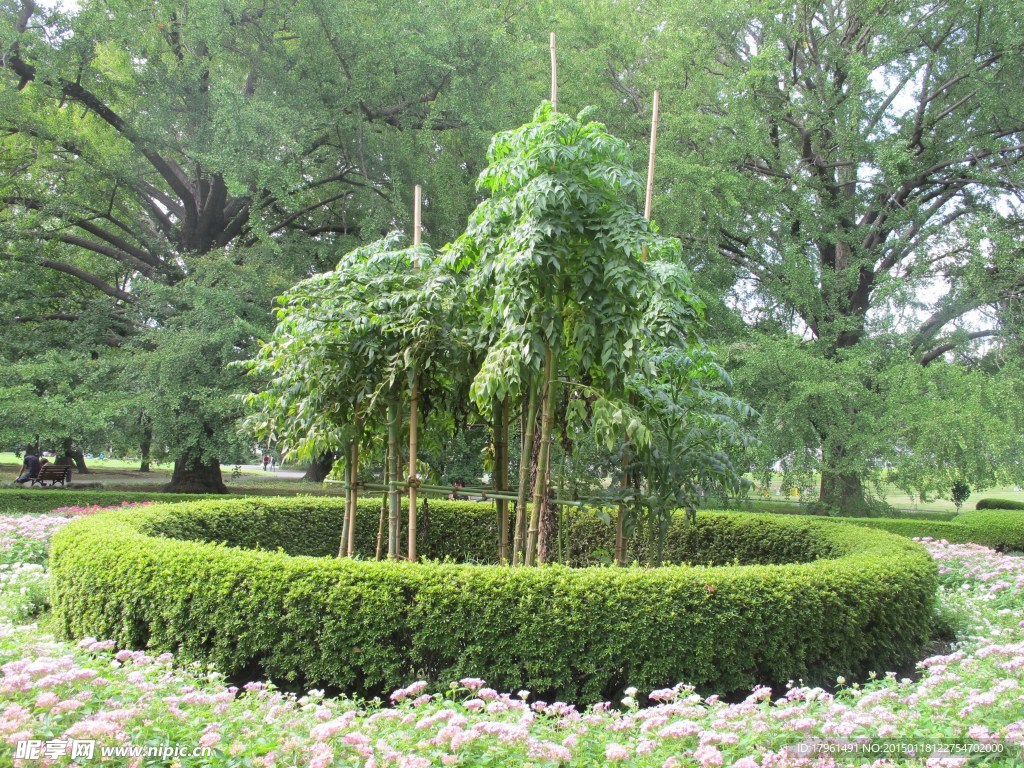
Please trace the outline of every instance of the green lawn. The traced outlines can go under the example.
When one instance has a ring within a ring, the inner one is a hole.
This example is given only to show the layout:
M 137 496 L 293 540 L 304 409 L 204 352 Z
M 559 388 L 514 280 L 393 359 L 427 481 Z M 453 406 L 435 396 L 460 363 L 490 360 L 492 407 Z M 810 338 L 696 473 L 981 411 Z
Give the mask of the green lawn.
M 89 469 L 98 471 L 113 470 L 139 471 L 139 460 L 109 459 L 86 458 L 86 463 Z M 0 470 L 7 471 L 8 467 L 13 467 L 12 471 L 16 473 L 22 464 L 22 459 L 16 457 L 13 452 L 0 452 Z M 162 462 L 152 461 L 151 466 L 151 474 L 171 472 L 173 465 L 171 461 Z M 263 470 L 255 469 L 242 469 L 240 474 L 261 475 Z M 225 464 L 222 469 L 226 477 L 230 476 L 234 466 Z M 257 460 L 253 458 L 252 463 L 254 466 Z M 282 470 L 285 467 L 277 467 Z M 293 469 L 289 465 L 288 469 Z
M 921 511 L 955 511 L 955 506 L 950 499 L 931 499 L 924 503 L 915 496 L 911 496 L 894 486 L 888 485 L 883 488 L 885 502 L 898 509 Z M 998 486 L 980 490 L 974 490 L 963 506 L 964 510 L 973 509 L 977 501 L 983 498 L 997 498 L 1024 502 L 1024 490 L 1020 490 L 1013 486 Z M 780 485 L 781 475 L 775 475 L 772 480 L 770 499 L 777 501 L 798 501 L 793 496 L 775 495 Z M 761 497 L 756 490 L 750 493 L 750 500 L 757 500 Z M 820 480 L 814 477 L 814 488 Z

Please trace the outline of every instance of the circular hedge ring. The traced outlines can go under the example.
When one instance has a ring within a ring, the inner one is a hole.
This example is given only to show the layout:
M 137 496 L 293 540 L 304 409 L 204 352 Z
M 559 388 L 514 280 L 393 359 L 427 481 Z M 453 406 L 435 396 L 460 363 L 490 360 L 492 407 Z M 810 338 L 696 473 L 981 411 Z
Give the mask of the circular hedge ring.
M 924 547 L 890 533 L 831 522 L 763 515 L 702 513 L 695 525 L 673 525 L 665 550 L 668 560 L 691 563 L 651 569 L 553 566 L 525 568 L 440 562 L 409 563 L 335 559 L 345 502 L 332 498 L 214 500 L 114 511 L 74 521 L 55 537 L 51 556 L 55 618 L 70 636 L 111 638 L 124 647 L 175 651 L 182 659 L 210 661 L 231 677 L 266 675 L 285 687 L 319 687 L 377 696 L 421 677 L 444 684 L 464 676 L 482 677 L 500 690 L 528 689 L 540 695 L 585 703 L 611 698 L 630 685 L 649 690 L 684 682 L 721 692 L 801 678 L 809 684 L 829 682 L 837 676 L 892 669 L 913 659 L 930 634 L 937 572 Z M 420 549 L 429 557 L 487 558 L 496 538 L 490 505 L 430 502 L 430 524 Z M 575 513 L 571 525 L 575 540 L 604 546 L 611 530 L 594 515 Z M 377 525 L 376 507 L 366 505 L 356 534 L 366 552 Z

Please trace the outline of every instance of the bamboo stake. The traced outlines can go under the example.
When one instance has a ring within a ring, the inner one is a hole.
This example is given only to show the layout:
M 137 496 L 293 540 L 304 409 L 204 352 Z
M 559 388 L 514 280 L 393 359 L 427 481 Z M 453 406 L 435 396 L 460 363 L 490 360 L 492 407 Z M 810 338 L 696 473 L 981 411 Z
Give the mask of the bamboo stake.
M 417 496 L 416 479 L 418 439 L 418 405 L 419 387 L 418 374 L 414 371 L 411 385 L 410 396 L 408 495 L 409 500 L 408 523 L 408 542 L 407 553 L 409 562 L 415 562 L 417 558 L 416 546 L 417 524 Z M 421 243 L 421 185 L 416 185 L 414 189 L 414 211 L 413 240 L 414 248 L 418 249 Z M 418 253 L 414 258 L 414 268 L 417 273 L 420 269 Z
M 346 458 L 345 465 L 346 489 L 346 506 L 343 518 L 343 526 L 339 546 L 338 557 L 341 558 L 348 554 L 348 529 L 350 522 L 350 511 L 352 490 L 354 486 L 351 469 L 351 448 Z
M 385 529 L 385 518 L 388 505 L 388 494 L 385 492 L 382 497 L 379 516 L 375 555 L 375 560 L 380 561 L 383 557 L 383 544 Z M 384 472 L 385 486 L 389 488 L 389 463 L 387 457 L 385 457 L 385 467 Z
M 621 502 L 618 506 L 617 513 L 615 533 L 615 561 L 617 566 L 625 566 L 625 503 Z M 628 470 L 629 459 L 628 458 L 628 453 L 624 453 L 621 479 L 620 482 L 620 487 L 624 489 L 628 488 L 629 481 Z M 628 451 L 628 442 L 624 449 Z
M 554 32 L 550 32 L 550 39 L 551 78 L 551 95 L 552 111 L 557 113 L 558 105 L 557 59 L 556 48 L 556 36 Z
M 659 92 L 655 90 L 653 96 L 653 102 L 649 157 L 646 191 L 644 218 L 650 222 L 652 213 L 652 203 L 655 163 L 659 109 Z
M 416 184 L 414 188 L 414 204 L 413 243 L 416 248 L 421 244 L 421 232 L 422 228 L 421 219 L 421 208 L 422 190 L 421 185 Z M 418 271 L 420 267 L 419 259 L 418 255 L 414 257 L 414 268 Z
M 646 184 L 644 217 L 647 221 L 651 221 L 657 135 L 660 98 L 659 92 L 655 89 L 653 98 L 648 171 Z M 615 560 L 617 565 L 621 566 L 625 564 L 625 503 L 618 504 L 615 534 Z M 627 441 L 624 452 L 620 487 L 624 490 L 628 488 L 629 482 L 629 476 L 628 472 L 629 460 L 628 450 L 629 446 Z M 648 253 L 645 246 L 642 251 L 642 262 L 647 262 Z

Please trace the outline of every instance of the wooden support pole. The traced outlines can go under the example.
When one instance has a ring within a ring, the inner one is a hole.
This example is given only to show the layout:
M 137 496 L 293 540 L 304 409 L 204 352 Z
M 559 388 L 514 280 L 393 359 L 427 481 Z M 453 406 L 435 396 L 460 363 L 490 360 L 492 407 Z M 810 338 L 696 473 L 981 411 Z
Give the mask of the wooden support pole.
M 646 220 L 651 221 L 656 149 L 660 99 L 659 92 L 655 90 L 653 96 L 652 114 L 648 169 L 645 196 L 644 216 Z M 615 534 L 615 557 L 616 565 L 621 566 L 625 565 L 626 550 L 625 533 L 625 522 L 626 508 L 625 503 L 619 503 L 617 511 Z M 624 491 L 629 486 L 629 442 L 624 446 L 624 452 L 620 485 Z M 641 256 L 643 262 L 647 262 L 648 252 L 644 246 Z M 631 405 L 634 398 L 630 397 Z
M 416 544 L 417 528 L 417 477 L 418 417 L 419 380 L 417 372 L 413 371 L 410 393 L 409 437 L 408 494 L 409 503 L 408 518 L 408 534 L 407 557 L 410 562 L 415 562 L 417 558 Z M 414 248 L 418 249 L 421 244 L 421 185 L 416 185 L 414 191 L 414 209 L 413 240 Z M 418 253 L 414 258 L 414 269 L 418 272 L 420 268 Z
M 655 90 L 653 96 L 653 101 L 648 170 L 645 201 L 644 217 L 649 221 L 651 220 L 656 149 L 659 111 L 659 92 Z
M 408 479 L 409 486 L 408 491 L 409 506 L 408 515 L 408 549 L 407 554 L 409 562 L 415 562 L 417 558 L 416 546 L 417 526 L 417 479 L 416 471 L 417 467 L 418 413 L 418 376 L 414 374 L 410 392 L 409 452 Z
M 551 96 L 552 110 L 557 112 L 558 106 L 557 58 L 556 49 L 556 36 L 554 32 L 550 32 L 550 39 L 551 78 Z
M 659 106 L 659 92 L 654 90 L 648 170 L 645 197 L 645 205 L 644 216 L 646 220 L 651 221 L 655 162 Z M 641 259 L 645 264 L 648 256 L 646 245 L 642 250 Z
M 422 224 L 421 223 L 421 209 L 422 189 L 420 185 L 415 185 L 414 190 L 414 205 L 413 240 L 413 244 L 417 247 L 421 245 Z M 418 272 L 420 265 L 418 255 L 414 259 L 414 267 Z
M 386 490 L 382 497 L 378 525 L 375 554 L 375 560 L 380 561 L 383 557 L 383 553 L 385 534 L 386 513 L 388 508 L 388 501 L 389 497 Z M 384 472 L 385 488 L 389 488 L 390 477 L 389 475 L 390 467 L 386 452 L 385 451 Z

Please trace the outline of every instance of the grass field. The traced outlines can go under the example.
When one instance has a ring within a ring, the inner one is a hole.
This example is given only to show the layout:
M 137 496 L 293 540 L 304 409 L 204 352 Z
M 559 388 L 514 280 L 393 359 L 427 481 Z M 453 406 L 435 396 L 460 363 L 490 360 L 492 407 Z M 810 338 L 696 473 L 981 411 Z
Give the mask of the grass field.
M 172 468 L 170 463 L 153 463 L 150 473 L 139 472 L 137 460 L 103 459 L 86 459 L 90 472 L 87 476 L 75 475 L 80 481 L 101 482 L 107 490 L 130 490 L 144 492 L 158 492 L 169 480 Z M 265 472 L 254 466 L 237 468 L 225 464 L 222 468 L 225 483 L 236 492 L 258 495 L 293 495 L 299 493 L 324 493 L 329 495 L 342 494 L 343 490 L 340 484 L 322 487 L 304 483 L 294 477 L 286 477 L 274 472 Z M 924 503 L 892 486 L 884 488 L 886 502 L 897 509 L 924 512 L 953 512 L 956 508 L 950 499 L 934 499 Z M 1024 502 L 1024 492 L 1012 486 L 1002 486 L 979 490 L 975 490 L 963 506 L 964 510 L 973 509 L 978 499 L 990 497 Z M 0 452 L 0 487 L 12 484 L 23 462 L 11 452 Z M 781 495 L 776 495 L 781 477 L 773 479 L 771 494 L 766 499 L 774 504 L 766 507 L 766 511 L 775 511 L 775 502 L 782 506 L 797 500 Z M 750 502 L 757 503 L 765 500 L 754 491 L 748 498 Z M 280 467 L 281 472 L 299 469 L 295 467 Z
M 139 472 L 139 459 L 133 459 L 129 460 L 104 458 L 105 459 L 87 458 L 86 463 L 90 471 L 100 471 L 123 470 L 145 475 Z M 22 459 L 15 456 L 14 452 L 0 452 L 0 468 L 5 471 L 10 466 L 16 474 L 22 463 Z M 173 461 L 162 462 L 152 461 L 150 474 L 156 475 L 161 473 L 169 475 L 173 466 Z M 264 474 L 261 469 L 250 467 L 242 467 L 241 474 Z M 231 465 L 222 465 L 225 476 L 229 476 L 233 469 Z M 291 467 L 279 467 L 279 469 L 295 469 Z
M 955 506 L 949 498 L 931 499 L 925 503 L 915 496 L 910 496 L 895 486 L 887 485 L 882 488 L 883 495 L 882 500 L 896 509 L 919 511 L 955 511 Z M 997 498 L 1024 502 L 1024 491 L 1014 486 L 997 486 L 984 489 L 975 489 L 961 508 L 965 510 L 973 509 L 977 501 L 983 498 Z M 797 501 L 786 496 L 775 494 L 779 489 L 781 476 L 773 477 L 769 499 L 776 502 Z M 752 501 L 761 500 L 760 496 L 754 490 L 749 497 Z M 815 476 L 814 481 L 815 488 L 819 481 Z
M 85 475 L 75 474 L 73 482 L 102 483 L 103 490 L 127 490 L 141 492 L 159 492 L 170 479 L 172 466 L 168 464 L 154 464 L 149 472 L 139 472 L 138 463 L 114 459 L 86 459 L 89 473 Z M 318 485 L 302 482 L 291 467 L 281 468 L 279 472 L 265 472 L 255 467 L 241 468 L 237 473 L 234 467 L 227 465 L 222 467 L 224 482 L 234 492 L 256 495 L 287 495 L 321 493 L 331 495 L 344 492 L 342 488 L 323 488 Z M 0 452 L 0 487 L 12 487 L 23 461 L 10 452 Z M 290 473 L 287 477 L 282 475 L 286 472 Z

